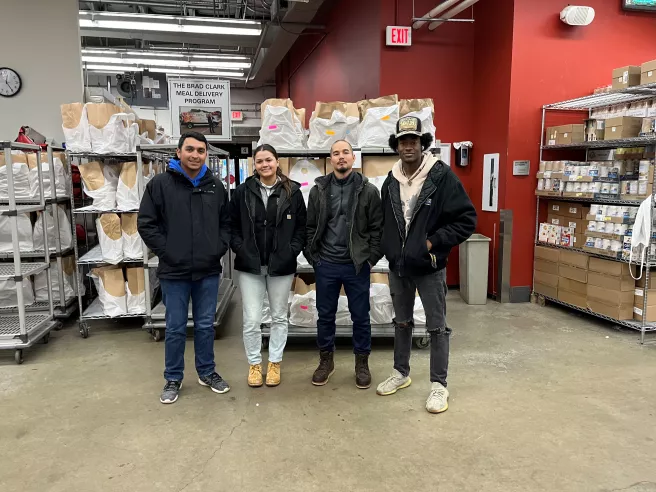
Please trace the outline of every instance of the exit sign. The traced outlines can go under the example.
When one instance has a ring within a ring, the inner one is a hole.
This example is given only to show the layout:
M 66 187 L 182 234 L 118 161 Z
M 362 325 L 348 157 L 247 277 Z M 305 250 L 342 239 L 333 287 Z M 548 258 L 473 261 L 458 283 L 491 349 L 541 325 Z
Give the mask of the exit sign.
M 243 121 L 243 112 L 241 111 L 232 111 L 231 114 L 231 120 L 234 121 Z
M 395 26 L 387 26 L 386 31 L 386 44 L 389 46 L 412 46 L 411 37 L 411 27 Z

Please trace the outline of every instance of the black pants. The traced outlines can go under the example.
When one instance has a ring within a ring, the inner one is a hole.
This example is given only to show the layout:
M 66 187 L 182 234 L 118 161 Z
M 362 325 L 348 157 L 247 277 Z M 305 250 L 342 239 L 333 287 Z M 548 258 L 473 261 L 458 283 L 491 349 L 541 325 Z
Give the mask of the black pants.
M 430 382 L 438 382 L 446 387 L 449 355 L 449 338 L 452 330 L 446 326 L 446 296 L 447 292 L 446 277 L 446 268 L 434 273 L 423 276 L 401 277 L 393 272 L 389 272 L 390 288 L 395 314 L 394 368 L 404 376 L 408 376 L 410 372 L 410 360 L 412 341 L 412 333 L 414 325 L 413 314 L 415 298 L 415 291 L 419 292 L 426 316 L 426 325 L 430 338 Z

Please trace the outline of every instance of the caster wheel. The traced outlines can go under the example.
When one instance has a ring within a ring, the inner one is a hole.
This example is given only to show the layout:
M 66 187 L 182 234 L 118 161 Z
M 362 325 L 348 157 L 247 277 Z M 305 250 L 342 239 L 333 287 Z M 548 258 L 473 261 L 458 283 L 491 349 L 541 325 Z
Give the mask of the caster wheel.
M 269 338 L 263 338 L 262 341 L 262 349 L 264 350 L 268 349 L 269 345 Z
M 544 307 L 546 304 L 546 300 L 543 296 L 539 296 L 537 302 L 539 306 Z
M 154 329 L 152 332 L 152 337 L 155 342 L 158 342 L 162 340 L 162 331 L 158 329 Z
M 530 297 L 530 302 L 534 304 L 537 304 L 538 295 L 534 293 L 532 293 Z
M 63 324 L 61 322 L 57 322 L 53 329 L 56 331 L 60 331 L 63 327 Z
M 79 330 L 81 337 L 85 339 L 88 338 L 89 334 L 89 330 L 88 325 L 84 324 L 80 324 L 79 329 Z
M 430 343 L 430 339 L 427 335 L 426 337 L 417 338 L 416 337 L 414 341 L 416 348 L 421 349 L 425 349 L 429 347 Z
M 47 344 L 49 343 L 50 333 L 47 333 L 42 339 L 43 344 Z
M 23 350 L 21 349 L 16 349 L 15 352 L 15 360 L 16 364 L 21 364 L 24 362 L 23 355 Z

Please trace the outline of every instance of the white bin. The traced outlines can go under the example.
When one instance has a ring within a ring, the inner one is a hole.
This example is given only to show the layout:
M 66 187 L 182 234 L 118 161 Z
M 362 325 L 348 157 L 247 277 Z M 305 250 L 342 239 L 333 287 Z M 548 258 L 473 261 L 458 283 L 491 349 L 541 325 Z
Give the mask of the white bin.
M 487 300 L 489 250 L 490 238 L 479 234 L 474 234 L 459 246 L 459 262 L 460 290 L 461 296 L 465 302 L 471 305 L 485 305 Z

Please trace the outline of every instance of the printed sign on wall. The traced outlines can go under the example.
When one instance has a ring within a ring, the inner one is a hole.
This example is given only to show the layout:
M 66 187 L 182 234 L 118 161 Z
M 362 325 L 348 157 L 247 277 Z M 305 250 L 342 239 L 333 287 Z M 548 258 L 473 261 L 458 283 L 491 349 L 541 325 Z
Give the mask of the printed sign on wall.
M 230 85 L 229 81 L 208 79 L 170 79 L 169 84 L 170 104 L 172 124 L 172 136 L 176 137 L 187 131 L 196 131 L 204 134 L 209 141 L 231 141 Z

